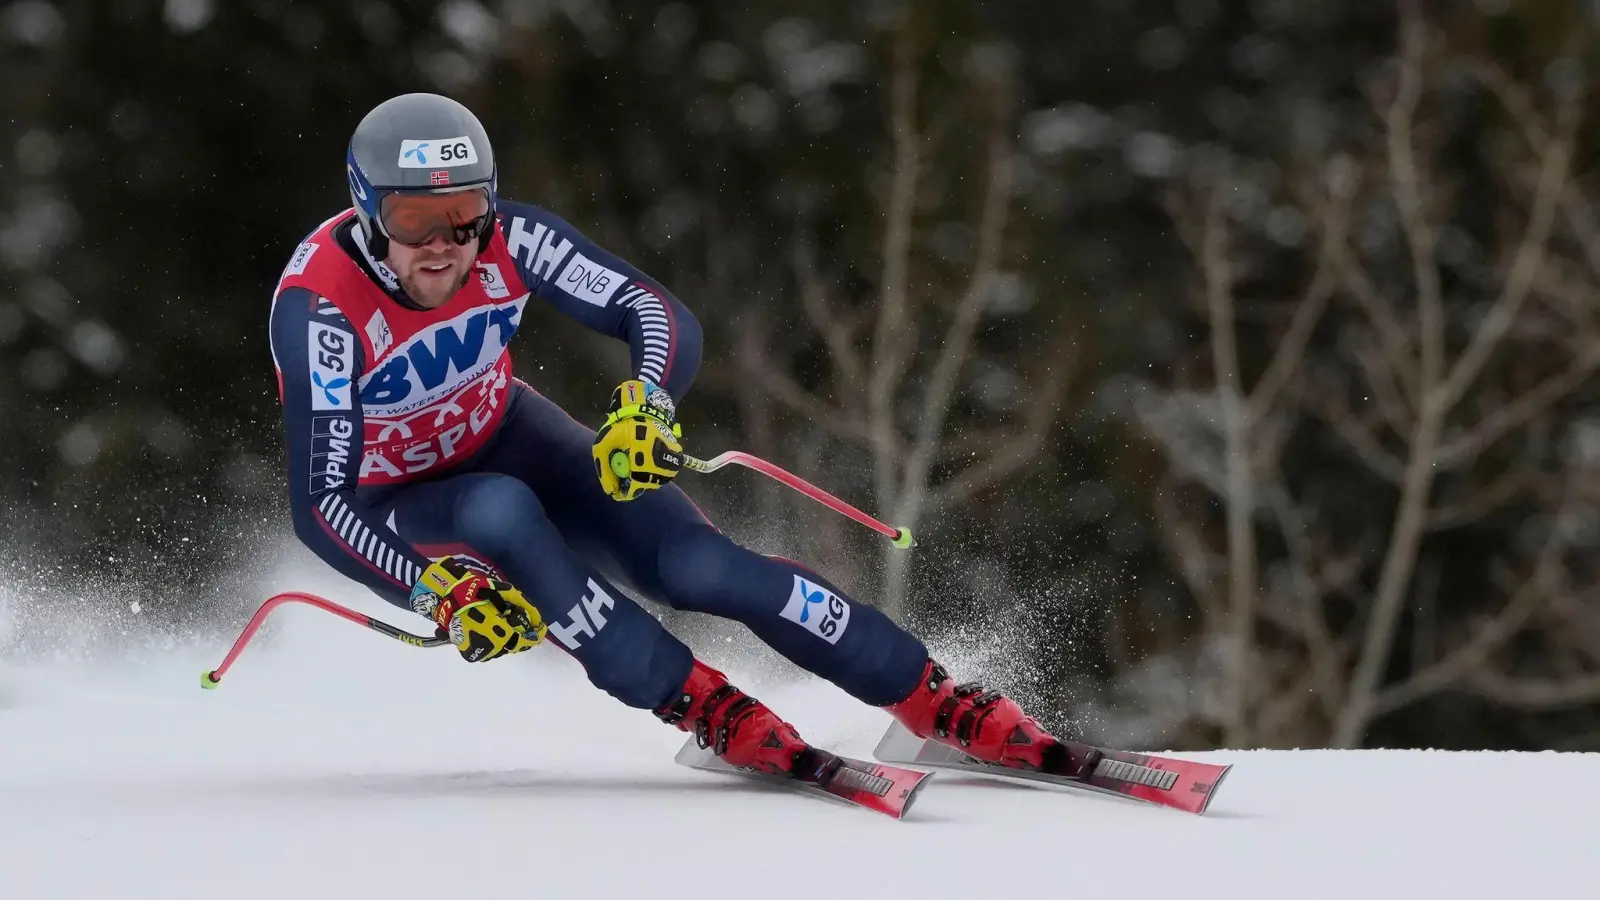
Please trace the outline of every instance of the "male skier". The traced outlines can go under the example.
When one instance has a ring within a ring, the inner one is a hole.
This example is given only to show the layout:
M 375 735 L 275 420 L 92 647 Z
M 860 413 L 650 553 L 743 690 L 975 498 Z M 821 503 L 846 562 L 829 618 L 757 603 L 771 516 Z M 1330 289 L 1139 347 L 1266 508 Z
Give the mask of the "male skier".
M 406 94 L 377 105 L 359 124 L 349 142 L 346 173 L 352 206 L 318 226 L 295 250 L 276 288 L 269 323 L 288 448 L 290 504 L 296 533 L 323 561 L 403 608 L 431 618 L 469 662 L 483 662 L 523 651 L 550 637 L 580 662 L 594 686 L 695 736 L 730 764 L 788 776 L 817 758 L 793 727 L 733 685 L 613 585 L 621 583 L 672 607 L 738 620 L 786 658 L 866 703 L 884 708 L 913 732 L 1009 767 L 1036 768 L 1065 749 L 1008 697 L 955 683 L 918 640 L 872 606 L 858 604 L 809 568 L 745 549 L 717 531 L 672 481 L 681 464 L 681 431 L 674 419 L 700 364 L 701 334 L 695 318 L 670 292 L 545 209 L 498 198 L 493 150 L 479 120 L 458 102 L 434 94 Z M 512 375 L 508 344 L 530 297 L 549 304 L 591 328 L 629 342 L 633 377 L 617 387 L 598 435 Z

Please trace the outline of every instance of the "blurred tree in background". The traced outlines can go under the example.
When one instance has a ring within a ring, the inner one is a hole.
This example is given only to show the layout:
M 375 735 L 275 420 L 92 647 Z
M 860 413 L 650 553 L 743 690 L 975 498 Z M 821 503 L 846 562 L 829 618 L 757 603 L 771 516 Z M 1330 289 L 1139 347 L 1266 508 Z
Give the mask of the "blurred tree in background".
M 969 659 L 1062 724 L 1126 743 L 1591 748 L 1600 743 L 1600 382 L 1600 222 L 1594 211 L 1596 9 L 1593 4 L 1365 0 L 755 3 L 194 0 L 0 1 L 0 352 L 8 545 L 22 573 L 49 573 L 47 594 L 142 597 L 147 619 L 204 628 L 229 626 L 263 553 L 288 535 L 276 393 L 265 335 L 270 289 L 299 239 L 347 204 L 341 167 L 347 135 L 368 108 L 403 90 L 443 91 L 477 110 L 496 142 L 504 194 L 551 208 L 673 288 L 706 326 L 705 368 L 681 415 L 694 453 L 740 447 L 770 458 L 919 533 L 910 556 L 754 476 L 683 482 L 729 531 L 759 549 L 799 556 Z M 625 366 L 625 348 L 533 307 L 513 348 L 522 377 L 591 422 Z M 156 588 L 157 565 L 199 567 L 181 594 Z

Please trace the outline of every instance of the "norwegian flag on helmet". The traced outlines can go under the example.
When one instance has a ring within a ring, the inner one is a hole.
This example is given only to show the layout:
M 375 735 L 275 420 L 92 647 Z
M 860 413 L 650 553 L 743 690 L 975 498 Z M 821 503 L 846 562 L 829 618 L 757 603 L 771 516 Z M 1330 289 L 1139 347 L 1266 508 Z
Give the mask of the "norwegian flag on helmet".
M 448 170 L 439 170 L 430 172 L 430 185 L 448 185 L 450 182 L 450 174 Z

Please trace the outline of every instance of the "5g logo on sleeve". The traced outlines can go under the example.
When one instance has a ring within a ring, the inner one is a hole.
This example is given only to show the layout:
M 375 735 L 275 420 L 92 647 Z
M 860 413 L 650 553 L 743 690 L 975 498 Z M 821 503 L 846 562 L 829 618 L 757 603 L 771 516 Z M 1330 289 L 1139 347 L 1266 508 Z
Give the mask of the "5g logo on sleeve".
M 354 366 L 353 335 L 325 324 L 313 322 L 308 325 L 308 353 L 311 383 L 312 410 L 352 410 L 352 374 Z

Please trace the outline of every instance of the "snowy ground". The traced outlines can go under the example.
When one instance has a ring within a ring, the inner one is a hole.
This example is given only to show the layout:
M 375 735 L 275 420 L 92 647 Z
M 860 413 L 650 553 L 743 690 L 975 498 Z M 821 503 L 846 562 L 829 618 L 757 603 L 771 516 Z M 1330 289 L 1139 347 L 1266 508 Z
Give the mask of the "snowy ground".
M 1202 754 L 1237 764 L 1206 818 L 1142 807 L 1114 798 L 1072 795 L 941 773 L 904 821 L 673 765 L 681 735 L 591 689 L 571 662 L 553 650 L 487 666 L 467 666 L 447 650 L 413 650 L 304 608 L 284 608 L 215 693 L 199 690 L 198 673 L 221 659 L 226 640 L 90 666 L 0 661 L 0 897 L 4 900 L 244 900 L 248 898 L 636 897 L 1097 898 L 1478 898 L 1600 896 L 1600 827 L 1594 821 L 1600 766 L 1597 755 L 1297 752 Z M 766 683 L 760 693 L 813 740 L 865 756 L 888 720 L 823 683 Z

